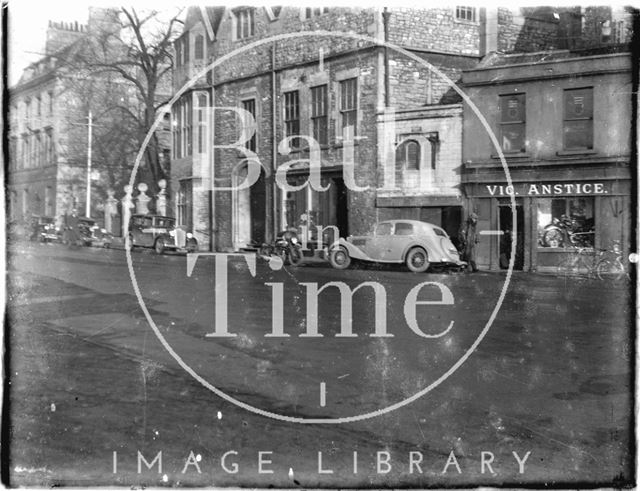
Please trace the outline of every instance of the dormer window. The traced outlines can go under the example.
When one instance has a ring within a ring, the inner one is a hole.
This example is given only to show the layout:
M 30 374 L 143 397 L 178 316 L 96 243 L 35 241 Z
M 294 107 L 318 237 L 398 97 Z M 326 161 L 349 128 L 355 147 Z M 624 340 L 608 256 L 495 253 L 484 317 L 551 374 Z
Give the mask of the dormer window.
M 252 37 L 255 33 L 255 27 L 254 8 L 237 8 L 233 12 L 235 23 L 235 28 L 236 40 Z
M 329 8 L 325 7 L 323 8 L 305 8 L 304 19 L 311 19 L 312 17 L 316 17 L 329 12 Z

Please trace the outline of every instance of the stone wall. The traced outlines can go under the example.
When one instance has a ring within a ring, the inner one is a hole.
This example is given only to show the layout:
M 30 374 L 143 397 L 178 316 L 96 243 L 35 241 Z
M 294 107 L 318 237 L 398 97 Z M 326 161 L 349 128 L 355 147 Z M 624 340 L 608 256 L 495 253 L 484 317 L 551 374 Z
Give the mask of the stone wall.
M 389 41 L 394 44 L 402 46 L 452 53 L 479 55 L 479 32 L 480 22 L 476 21 L 464 21 L 455 19 L 455 5 L 450 7 L 426 9 L 400 8 L 390 8 Z

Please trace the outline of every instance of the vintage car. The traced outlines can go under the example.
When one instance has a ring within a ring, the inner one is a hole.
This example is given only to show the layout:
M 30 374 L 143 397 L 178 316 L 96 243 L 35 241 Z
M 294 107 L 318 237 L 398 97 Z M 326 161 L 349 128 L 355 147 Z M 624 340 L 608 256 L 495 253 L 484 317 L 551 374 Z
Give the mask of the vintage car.
M 98 225 L 95 220 L 87 217 L 81 217 L 78 221 L 79 234 L 81 239 L 82 239 L 83 245 L 87 246 L 109 248 L 113 242 L 113 234 Z
M 380 263 L 404 263 L 412 272 L 425 272 L 431 265 L 448 266 L 460 269 L 467 264 L 460 260 L 459 253 L 443 229 L 430 223 L 412 220 L 390 220 L 376 224 L 373 235 L 367 236 L 351 236 L 346 239 L 340 238 L 337 244 L 333 245 L 329 252 L 329 260 L 332 266 L 337 269 L 345 269 L 349 267 L 353 259 L 364 261 Z
M 175 226 L 175 219 L 170 217 L 155 215 L 133 215 L 130 220 L 129 227 L 129 237 L 128 246 L 132 249 L 135 247 L 143 247 L 154 248 L 155 252 L 162 255 L 166 250 L 170 250 L 180 252 L 195 252 L 198 248 L 198 243 L 192 233 L 187 232 L 183 229 Z
M 30 238 L 32 241 L 43 242 L 60 242 L 62 239 L 62 234 L 59 226 L 56 225 L 56 220 L 54 217 L 42 216 L 33 216 L 31 220 L 31 233 Z

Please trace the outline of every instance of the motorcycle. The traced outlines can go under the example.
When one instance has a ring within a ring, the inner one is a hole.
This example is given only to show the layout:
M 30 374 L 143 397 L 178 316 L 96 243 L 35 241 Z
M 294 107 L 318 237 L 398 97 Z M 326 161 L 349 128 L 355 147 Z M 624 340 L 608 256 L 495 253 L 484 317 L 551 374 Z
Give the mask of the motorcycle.
M 553 218 L 552 223 L 545 226 L 541 241 L 543 246 L 548 247 L 565 247 L 569 246 L 578 247 L 588 247 L 592 246 L 592 237 L 595 231 L 591 230 L 585 232 L 575 219 L 563 215 L 559 218 Z
M 294 229 L 289 229 L 278 233 L 274 244 L 269 244 L 263 243 L 259 250 L 259 255 L 266 257 L 277 256 L 281 258 L 284 264 L 299 265 L 303 256 L 301 246 L 298 239 L 297 231 Z

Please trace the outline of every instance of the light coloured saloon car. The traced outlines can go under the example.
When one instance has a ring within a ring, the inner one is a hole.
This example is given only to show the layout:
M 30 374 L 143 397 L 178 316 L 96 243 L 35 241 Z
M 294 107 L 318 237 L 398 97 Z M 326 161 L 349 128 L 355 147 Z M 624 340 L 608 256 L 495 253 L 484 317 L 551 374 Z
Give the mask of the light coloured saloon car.
M 345 269 L 349 267 L 353 260 L 357 260 L 375 263 L 405 263 L 409 270 L 417 273 L 427 271 L 432 265 L 443 266 L 448 266 L 459 269 L 467 264 L 459 258 L 459 254 L 446 232 L 442 228 L 430 223 L 413 220 L 391 220 L 378 223 L 375 227 L 372 235 L 362 236 L 351 236 L 346 239 L 340 238 L 338 242 L 331 247 L 329 254 L 329 260 L 332 266 L 337 269 Z

